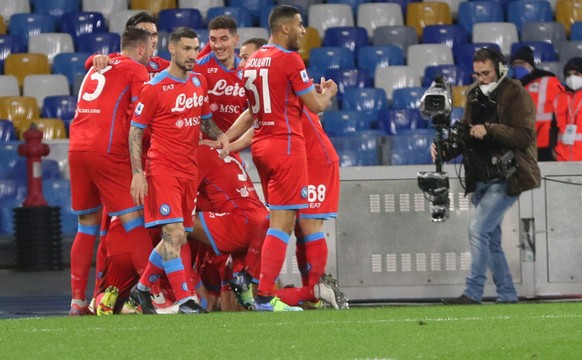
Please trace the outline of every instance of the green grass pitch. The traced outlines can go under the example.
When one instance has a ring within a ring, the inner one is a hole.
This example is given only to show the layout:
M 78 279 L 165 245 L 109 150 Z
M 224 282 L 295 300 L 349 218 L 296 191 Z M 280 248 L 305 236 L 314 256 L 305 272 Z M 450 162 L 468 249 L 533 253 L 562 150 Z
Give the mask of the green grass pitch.
M 409 306 L 360 307 L 342 311 L 327 310 L 296 313 L 215 313 L 203 315 L 182 315 L 87 317 L 55 317 L 0 320 L 0 359 L 303 359 L 547 359 L 582 359 L 582 302 L 530 303 L 512 305 L 448 306 L 417 305 Z

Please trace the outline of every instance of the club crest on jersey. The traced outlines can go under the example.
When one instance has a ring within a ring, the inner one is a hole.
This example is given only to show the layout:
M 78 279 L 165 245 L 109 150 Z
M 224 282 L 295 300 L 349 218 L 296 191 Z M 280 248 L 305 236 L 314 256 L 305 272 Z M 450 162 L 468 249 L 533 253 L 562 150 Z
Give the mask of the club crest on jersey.
M 310 82 L 308 81 L 310 80 L 308 75 L 306 69 L 303 69 L 300 73 L 302 79 L 304 83 Z
M 143 110 L 144 106 L 144 104 L 143 103 L 139 102 L 136 107 L 135 110 L 135 114 L 139 116 L 139 114 L 140 116 Z
M 238 77 L 241 81 L 243 78 L 243 71 L 241 70 L 239 70 L 237 74 Z
M 149 67 L 153 69 L 153 70 L 157 70 L 159 67 L 160 66 L 156 63 L 152 61 L 149 62 Z
M 201 84 L 199 79 L 196 77 L 192 77 L 192 83 L 196 86 L 200 86 L 200 84 Z
M 169 205 L 165 204 L 164 204 L 162 205 L 161 205 L 159 210 L 161 215 L 165 216 L 169 215 L 171 210 Z
M 305 199 L 306 198 L 308 197 L 308 191 L 307 187 L 303 187 L 301 190 L 301 197 Z

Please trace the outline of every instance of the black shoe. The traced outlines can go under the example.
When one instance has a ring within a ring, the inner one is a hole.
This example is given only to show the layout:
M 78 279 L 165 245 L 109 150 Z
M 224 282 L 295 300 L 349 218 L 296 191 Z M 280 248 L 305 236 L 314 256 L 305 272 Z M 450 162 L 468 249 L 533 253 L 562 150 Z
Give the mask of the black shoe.
M 456 298 L 452 298 L 444 299 L 441 300 L 443 304 L 448 305 L 474 305 L 481 304 L 481 302 L 472 299 L 463 294 L 463 295 L 460 296 Z
M 252 290 L 252 276 L 244 270 L 234 274 L 232 279 L 228 281 L 231 289 L 234 293 L 237 300 L 240 305 L 250 311 L 253 307 L 254 302 L 254 298 Z
M 197 314 L 208 313 L 208 311 L 199 305 L 195 300 L 191 299 L 190 299 L 185 302 L 179 306 L 178 313 L 183 314 Z
M 151 295 L 149 291 L 142 291 L 137 288 L 137 284 L 130 290 L 130 299 L 134 301 L 141 309 L 142 314 L 157 314 L 152 304 Z
M 504 301 L 500 300 L 496 300 L 495 303 L 498 304 L 516 304 L 520 302 L 518 300 Z

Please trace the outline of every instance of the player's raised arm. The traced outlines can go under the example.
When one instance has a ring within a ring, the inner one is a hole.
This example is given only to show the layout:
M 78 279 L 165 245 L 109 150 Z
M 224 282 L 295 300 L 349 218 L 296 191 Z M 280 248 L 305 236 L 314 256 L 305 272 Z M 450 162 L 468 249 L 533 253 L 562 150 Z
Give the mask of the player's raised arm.
M 332 99 L 336 94 L 338 90 L 337 85 L 334 81 L 330 79 L 326 80 L 322 77 L 319 86 L 321 92 L 317 91 L 310 91 L 306 93 L 299 95 L 304 105 L 312 112 L 317 113 L 324 111 L 329 105 Z

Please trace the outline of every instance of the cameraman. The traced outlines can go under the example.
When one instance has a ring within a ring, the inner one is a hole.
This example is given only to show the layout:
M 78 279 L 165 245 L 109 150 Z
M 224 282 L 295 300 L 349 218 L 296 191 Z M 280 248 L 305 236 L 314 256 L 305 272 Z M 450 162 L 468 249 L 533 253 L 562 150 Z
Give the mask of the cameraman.
M 515 203 L 520 193 L 540 186 L 540 173 L 537 163 L 535 120 L 536 111 L 530 96 L 519 81 L 508 78 L 503 55 L 496 50 L 488 48 L 481 48 L 475 53 L 473 61 L 474 77 L 477 80 L 468 90 L 465 114 L 460 126 L 465 128 L 465 135 L 454 141 L 450 138 L 444 143 L 442 151 L 443 160 L 449 160 L 462 153 L 465 170 L 466 193 L 473 193 L 472 200 L 475 210 L 469 226 L 469 238 L 472 259 L 470 274 L 466 279 L 466 289 L 460 297 L 442 300 L 446 304 L 481 304 L 487 269 L 491 270 L 497 293 L 496 303 L 513 303 L 518 301 L 517 294 L 505 255 L 501 245 L 501 224 L 506 211 Z M 438 154 L 434 143 L 430 153 L 435 161 Z

